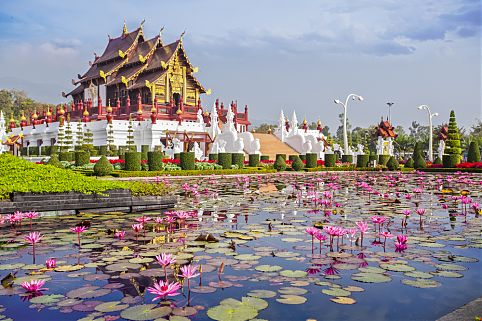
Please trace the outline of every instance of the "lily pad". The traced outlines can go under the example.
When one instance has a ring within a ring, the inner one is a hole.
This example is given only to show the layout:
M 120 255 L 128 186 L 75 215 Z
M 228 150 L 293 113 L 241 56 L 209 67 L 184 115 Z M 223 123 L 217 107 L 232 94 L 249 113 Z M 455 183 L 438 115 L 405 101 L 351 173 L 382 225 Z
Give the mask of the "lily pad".
M 48 295 L 44 295 L 35 297 L 31 299 L 30 298 L 30 303 L 37 304 L 50 305 L 54 304 L 58 302 L 64 298 L 64 296 L 60 294 L 50 294 Z
M 356 281 L 364 283 L 379 283 L 390 282 L 391 278 L 390 277 L 380 273 L 370 273 L 360 272 L 362 273 L 357 273 L 352 275 L 351 278 Z
M 262 272 L 276 272 L 282 270 L 282 268 L 281 266 L 273 265 L 260 265 L 255 267 L 255 270 Z
M 307 272 L 300 270 L 284 270 L 280 272 L 280 275 L 283 276 L 293 278 L 298 278 L 307 276 Z
M 331 301 L 337 303 L 337 304 L 350 305 L 356 303 L 356 300 L 352 298 L 346 297 L 335 297 L 330 299 Z
M 252 297 L 264 299 L 267 298 L 272 298 L 276 296 L 276 292 L 268 290 L 253 290 L 248 293 L 247 294 L 247 295 Z
M 121 302 L 119 301 L 110 301 L 112 302 L 107 302 L 97 305 L 95 308 L 96 311 L 103 312 L 105 313 L 119 311 L 125 309 L 130 306 L 127 304 L 121 304 Z
M 281 295 L 280 298 L 276 299 L 277 302 L 284 304 L 293 305 L 304 304 L 307 300 L 305 297 L 296 295 Z
M 403 279 L 401 282 L 406 285 L 412 286 L 418 288 L 433 288 L 437 287 L 441 285 L 439 282 L 433 280 L 425 279 L 417 279 L 413 280 L 409 279 Z
M 153 320 L 154 319 L 161 318 L 170 314 L 172 309 L 169 307 L 159 307 L 155 304 L 144 304 L 142 305 L 137 305 L 126 309 L 121 312 L 120 316 L 126 320 L 139 321 Z
M 323 289 L 322 292 L 324 294 L 336 297 L 345 297 L 351 295 L 351 292 L 343 289 L 341 288 L 331 288 L 327 289 Z

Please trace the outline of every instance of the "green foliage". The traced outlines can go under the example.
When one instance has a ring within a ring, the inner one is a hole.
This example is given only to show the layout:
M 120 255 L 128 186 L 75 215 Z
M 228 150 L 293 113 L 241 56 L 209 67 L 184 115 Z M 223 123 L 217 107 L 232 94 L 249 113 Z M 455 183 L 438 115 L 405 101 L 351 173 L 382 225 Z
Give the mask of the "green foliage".
M 141 145 L 141 158 L 142 160 L 146 160 L 148 159 L 149 145 Z
M 181 152 L 180 155 L 180 166 L 182 170 L 194 170 L 195 168 L 195 156 L 194 152 Z
M 180 160 L 180 153 L 175 153 L 174 155 L 174 159 L 179 160 Z
M 49 161 L 48 160 L 47 164 L 53 166 L 60 168 L 64 168 L 64 167 L 60 161 L 57 155 L 56 154 L 52 154 L 54 155 L 51 155 Z
M 149 171 L 158 171 L 163 169 L 163 161 L 162 163 L 163 157 L 163 153 L 159 151 L 152 151 L 147 153 L 147 155 Z
M 260 155 L 258 154 L 250 154 L 249 157 L 249 166 L 252 167 L 257 167 L 260 162 Z
M 244 160 L 245 156 L 244 153 L 233 153 L 232 156 L 232 165 L 237 165 L 239 169 L 244 167 Z
M 299 156 L 302 161 L 306 161 L 306 155 L 304 154 L 303 154 L 299 155 Z
M 209 154 L 209 160 L 213 161 L 213 160 L 217 162 L 218 160 L 218 154 Z
M 78 122 L 77 124 L 76 141 L 76 145 L 81 146 L 84 144 L 84 137 L 83 124 L 82 122 Z
M 125 170 L 128 171 L 140 171 L 141 169 L 141 164 L 140 153 L 136 152 L 126 152 L 125 155 Z
M 28 147 L 28 155 L 31 156 L 38 156 L 39 152 L 39 148 L 36 146 L 32 147 Z
M 474 141 L 470 143 L 470 144 L 467 157 L 467 161 L 470 162 L 480 162 L 481 160 L 481 156 L 479 147 L 477 141 Z
M 298 159 L 298 155 L 289 155 L 288 157 L 289 161 L 293 161 L 292 162 L 296 160 L 297 157 Z
M 386 165 L 388 169 L 392 171 L 400 169 L 399 168 L 399 164 L 397 160 L 394 156 L 391 156 L 388 161 Z
M 59 152 L 59 150 L 58 146 L 54 145 L 52 146 L 50 146 L 50 155 L 56 154 L 57 156 Z
M 440 165 L 443 164 L 442 161 L 443 160 L 439 158 L 441 157 L 437 157 L 433 163 L 434 164 Z
M 231 169 L 232 161 L 232 154 L 230 153 L 219 153 L 218 156 L 218 164 L 222 166 L 224 170 L 225 169 Z
M 283 156 L 282 154 L 278 154 L 275 162 L 273 166 L 277 171 L 284 171 L 286 168 L 286 161 L 285 159 L 286 155 L 285 154 L 283 158 Z
M 296 156 L 292 164 L 292 166 L 293 170 L 298 171 L 302 170 L 304 167 L 305 166 L 302 160 L 297 156 Z
M 445 142 L 445 149 L 444 154 L 449 155 L 454 155 L 458 156 L 458 158 L 454 156 L 450 158 L 450 162 L 456 161 L 457 165 L 460 161 L 460 156 L 462 151 L 460 137 L 453 109 L 450 114 L 450 118 L 448 126 L 448 130 L 447 139 Z
M 268 161 L 269 160 L 269 156 L 267 155 L 261 155 L 260 158 L 261 161 Z
M 106 156 L 103 155 L 96 164 L 95 164 L 93 168 L 95 177 L 96 176 L 105 176 L 110 175 L 113 171 L 114 170 L 113 166 L 109 161 Z
M 421 150 L 417 149 L 415 151 L 415 155 L 413 161 L 414 165 L 413 166 L 415 169 L 426 168 L 426 163 L 422 155 Z
M 389 161 L 390 157 L 390 155 L 378 155 L 378 164 L 385 166 L 386 166 L 388 161 Z
M 75 154 L 75 166 L 82 166 L 90 163 L 90 155 L 88 152 L 84 151 L 76 151 Z
M 343 155 L 342 158 L 342 163 L 353 163 L 353 156 L 351 155 Z
M 357 155 L 357 160 L 356 167 L 360 168 L 367 167 L 368 167 L 369 159 L 369 155 L 368 155 L 364 154 L 366 155 Z
M 287 156 L 286 158 L 286 154 L 276 154 L 275 159 L 276 161 L 278 158 L 278 156 L 281 156 L 286 162 Z
M 104 145 L 100 146 L 99 147 L 99 154 L 102 155 L 107 156 L 109 155 L 108 150 L 108 146 Z
M 335 154 L 325 154 L 325 161 L 324 166 L 327 167 L 335 167 L 336 162 L 336 158 Z
M 134 133 L 132 118 L 133 117 L 129 117 L 129 120 L 127 134 L 127 139 L 126 143 L 130 150 L 132 150 L 132 148 L 135 148 Z
M 459 165 L 460 161 L 460 155 L 445 155 L 447 154 L 443 155 L 442 163 L 444 168 L 455 168 L 458 163 Z
M 413 158 L 409 158 L 406 162 L 404 167 L 409 168 L 414 168 L 414 162 Z
M 164 184 L 156 184 L 140 182 L 131 182 L 130 184 L 129 182 L 129 187 L 133 196 L 139 197 L 142 196 L 161 196 L 165 194 L 169 191 Z
M 68 161 L 66 162 L 74 161 L 75 157 L 73 152 L 62 152 L 60 153 L 59 154 L 59 160 L 62 161 Z
M 305 157 L 306 157 L 306 168 L 313 168 L 317 167 L 317 165 L 318 155 L 315 153 L 307 153 Z
M 218 175 L 241 174 L 248 174 L 269 173 L 277 172 L 273 168 L 263 167 L 248 168 L 246 167 L 242 169 L 219 169 L 197 170 L 186 170 L 164 171 L 137 171 L 133 172 L 123 171 L 115 171 L 112 175 L 116 177 L 152 177 L 165 175 L 176 176 L 210 175 L 214 174 Z

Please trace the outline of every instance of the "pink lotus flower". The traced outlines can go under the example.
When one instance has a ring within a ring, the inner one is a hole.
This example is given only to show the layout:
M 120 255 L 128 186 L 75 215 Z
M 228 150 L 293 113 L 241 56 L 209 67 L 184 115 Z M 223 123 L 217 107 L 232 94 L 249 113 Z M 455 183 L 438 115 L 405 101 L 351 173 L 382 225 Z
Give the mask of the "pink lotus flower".
M 138 233 L 143 229 L 143 224 L 141 223 L 137 223 L 139 224 L 133 224 L 132 227 L 133 231 L 137 234 Z
M 368 224 L 362 221 L 358 221 L 357 223 L 356 221 L 356 224 L 361 233 L 364 234 L 367 230 L 368 232 Z
M 406 217 L 410 216 L 411 212 L 409 209 L 406 209 L 402 211 L 402 214 L 406 216 Z
M 443 204 L 442 205 L 443 210 L 444 209 L 448 209 L 449 205 L 445 203 Z
M 416 211 L 417 214 L 421 216 L 425 214 L 426 210 L 422 208 L 418 208 Z
M 80 234 L 87 230 L 88 229 L 84 226 L 77 226 L 70 228 L 71 231 L 77 234 L 78 240 L 78 244 L 80 248 L 81 245 Z
M 374 224 L 381 224 L 385 222 L 386 220 L 387 219 L 383 216 L 372 216 L 371 219 Z
M 167 266 L 168 266 L 175 263 L 176 261 L 172 256 L 172 254 L 161 253 L 161 255 L 156 256 L 156 258 L 159 264 L 163 267 L 166 281 L 167 283 Z
M 398 252 L 402 252 L 408 248 L 407 243 L 407 236 L 405 235 L 399 235 L 397 236 L 397 240 L 395 243 L 395 251 Z
M 179 276 L 184 278 L 187 279 L 188 285 L 188 289 L 190 289 L 190 279 L 196 277 L 200 275 L 200 273 L 196 273 L 200 267 L 189 264 L 181 267 L 180 270 L 183 273 L 180 275 Z
M 151 218 L 150 217 L 142 216 L 137 218 L 134 220 L 140 223 L 143 224 L 144 224 L 151 220 Z
M 39 242 L 43 236 L 38 232 L 30 232 L 25 238 L 29 243 L 33 245 Z
M 32 211 L 33 212 L 29 212 L 23 213 L 23 215 L 24 217 L 29 219 L 30 221 L 30 230 L 32 230 L 32 220 L 38 217 L 39 215 L 39 213 Z
M 36 293 L 41 291 L 48 290 L 47 288 L 43 288 L 41 287 L 45 284 L 45 280 L 32 280 L 29 282 L 25 282 L 21 283 L 22 289 L 23 287 L 26 291 L 27 292 L 32 293 Z
M 384 231 L 380 233 L 379 234 L 379 235 L 384 237 L 385 239 L 394 237 L 395 236 L 390 233 L 391 232 Z
M 55 258 L 51 258 L 46 260 L 46 268 L 49 269 L 54 269 L 56 266 L 56 260 Z
M 119 240 L 123 240 L 125 236 L 125 231 L 122 230 L 120 231 L 115 232 L 115 238 L 116 236 Z
M 163 222 L 163 218 L 161 217 L 156 217 L 155 221 L 157 224 L 161 224 Z
M 161 280 L 157 283 L 154 283 L 154 287 L 149 287 L 147 288 L 148 292 L 149 292 L 156 295 L 156 297 L 151 301 L 154 301 L 160 299 L 164 299 L 168 297 L 176 296 L 180 294 L 178 291 L 180 289 L 180 285 L 178 282 L 174 282 L 170 283 L 168 281 L 164 282 L 165 281 Z
M 478 211 L 480 210 L 480 204 L 477 202 L 473 202 L 471 205 L 472 209 L 477 212 Z

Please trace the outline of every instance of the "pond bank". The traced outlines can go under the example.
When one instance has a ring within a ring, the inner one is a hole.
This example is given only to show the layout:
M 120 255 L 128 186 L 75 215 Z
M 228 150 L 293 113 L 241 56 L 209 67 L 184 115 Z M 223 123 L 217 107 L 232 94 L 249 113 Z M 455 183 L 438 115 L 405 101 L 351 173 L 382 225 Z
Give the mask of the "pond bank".
M 478 298 L 468 303 L 448 314 L 436 320 L 438 321 L 458 321 L 475 320 L 475 317 L 482 317 L 482 297 Z

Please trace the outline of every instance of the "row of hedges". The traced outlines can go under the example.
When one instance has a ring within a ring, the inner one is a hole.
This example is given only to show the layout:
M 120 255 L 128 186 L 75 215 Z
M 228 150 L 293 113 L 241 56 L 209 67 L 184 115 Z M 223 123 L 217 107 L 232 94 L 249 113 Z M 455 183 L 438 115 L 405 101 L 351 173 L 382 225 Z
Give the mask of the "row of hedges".
M 241 174 L 258 174 L 271 173 L 276 172 L 276 170 L 263 167 L 259 167 L 251 168 L 252 167 L 248 167 L 241 169 L 226 169 L 204 170 L 190 170 L 168 171 L 135 171 L 131 172 L 123 171 L 114 171 L 111 176 L 118 177 L 143 177 L 170 176 L 186 176 L 207 175 L 218 174 L 218 175 Z

